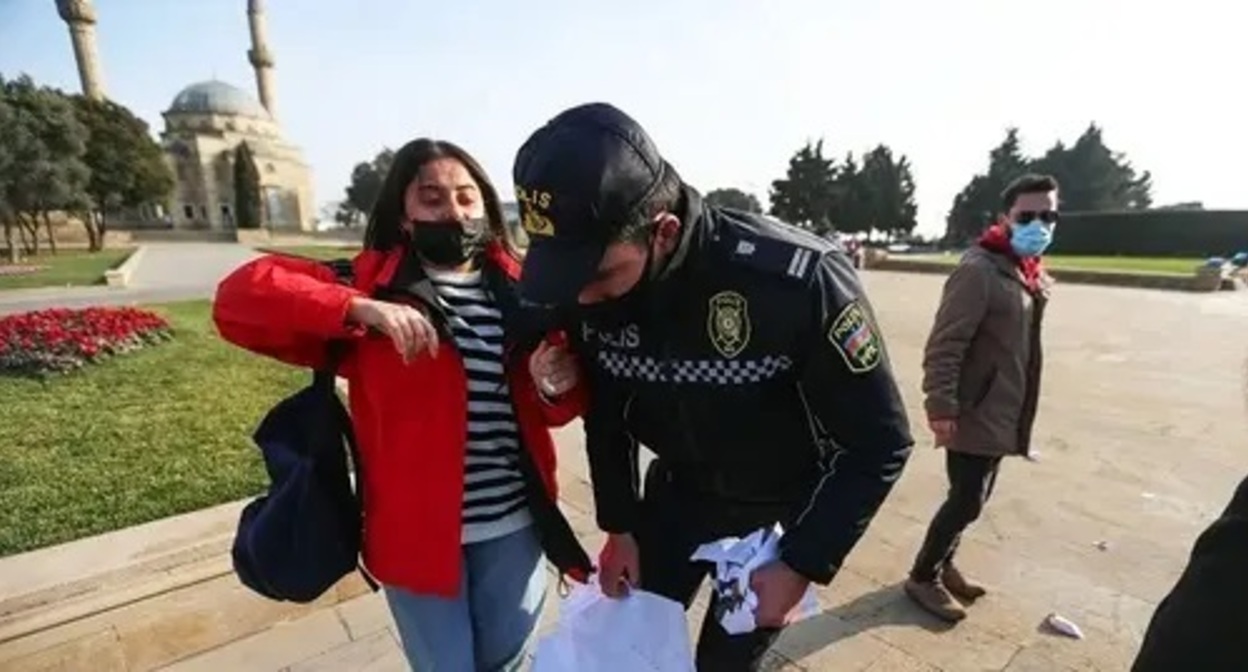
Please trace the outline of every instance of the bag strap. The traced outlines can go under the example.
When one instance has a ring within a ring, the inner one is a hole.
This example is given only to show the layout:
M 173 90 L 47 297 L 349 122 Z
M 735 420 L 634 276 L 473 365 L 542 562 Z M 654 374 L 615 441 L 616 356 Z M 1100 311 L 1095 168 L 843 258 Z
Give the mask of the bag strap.
M 339 429 L 341 442 L 345 444 L 349 456 L 351 473 L 354 477 L 353 492 L 357 512 L 362 527 L 365 509 L 364 495 L 363 465 L 350 416 L 346 408 L 335 398 L 337 373 L 348 351 L 348 344 L 341 340 L 333 340 L 327 346 L 326 365 L 315 370 L 313 385 L 324 397 L 327 412 L 333 415 L 334 425 Z M 379 591 L 380 587 L 378 583 L 361 563 L 357 563 L 357 569 L 366 583 L 373 592 Z
M 337 415 L 337 427 L 341 428 L 342 434 L 347 449 L 354 481 L 353 492 L 361 525 L 363 525 L 364 505 L 363 466 L 350 416 L 345 407 L 334 398 L 336 394 L 336 378 L 349 351 L 349 344 L 343 340 L 331 340 L 327 345 L 325 364 L 314 371 L 313 386 L 325 396 L 329 411 Z M 325 263 L 334 273 L 340 283 L 351 285 L 353 278 L 353 265 L 350 259 L 336 259 Z M 361 563 L 357 563 L 357 569 L 366 583 L 374 593 L 381 589 L 378 583 Z
M 337 376 L 348 351 L 348 345 L 346 341 L 340 340 L 331 340 L 327 346 L 327 353 L 324 365 L 314 370 L 313 385 L 323 392 L 332 394 L 335 389 Z

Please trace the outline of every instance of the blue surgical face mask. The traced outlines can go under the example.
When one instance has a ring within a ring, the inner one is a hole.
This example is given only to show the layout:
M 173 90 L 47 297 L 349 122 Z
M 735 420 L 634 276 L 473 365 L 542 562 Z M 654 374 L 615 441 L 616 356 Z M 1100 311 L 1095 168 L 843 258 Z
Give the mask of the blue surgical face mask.
M 1046 223 L 1039 219 L 1035 219 L 1025 224 L 1013 224 L 1010 241 L 1013 250 L 1019 257 L 1034 257 L 1042 255 L 1052 242 L 1054 234 L 1054 224 Z

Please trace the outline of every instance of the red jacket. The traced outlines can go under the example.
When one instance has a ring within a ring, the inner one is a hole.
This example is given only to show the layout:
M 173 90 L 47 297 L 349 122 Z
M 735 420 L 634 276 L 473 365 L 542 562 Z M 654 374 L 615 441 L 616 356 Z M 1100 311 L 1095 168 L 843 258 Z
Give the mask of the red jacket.
M 467 420 L 467 386 L 461 357 L 448 337 L 441 342 L 437 358 L 424 353 L 406 366 L 387 337 L 347 324 L 347 310 L 352 297 L 374 295 L 389 283 L 407 256 L 398 248 L 392 252 L 364 251 L 353 260 L 354 286 L 339 284 L 331 267 L 317 261 L 272 255 L 247 263 L 227 276 L 218 287 L 212 316 L 222 337 L 235 345 L 297 366 L 320 367 L 329 339 L 350 339 L 354 344 L 339 371 L 349 382 L 349 405 L 361 455 L 364 496 L 364 563 L 379 581 L 419 593 L 455 596 L 459 589 L 461 565 L 461 524 Z M 521 438 L 541 478 L 540 495 L 553 504 L 557 496 L 555 451 L 549 428 L 567 423 L 583 412 L 583 386 L 551 404 L 541 399 L 527 367 L 528 356 L 507 354 L 505 367 Z M 496 246 L 490 246 L 485 261 L 512 287 L 519 274 L 519 262 Z M 544 510 L 552 510 L 571 534 L 557 507 L 542 502 Z M 580 580 L 578 568 L 560 567 Z M 545 544 L 550 534 L 539 530 Z M 536 495 L 529 492 L 531 509 Z

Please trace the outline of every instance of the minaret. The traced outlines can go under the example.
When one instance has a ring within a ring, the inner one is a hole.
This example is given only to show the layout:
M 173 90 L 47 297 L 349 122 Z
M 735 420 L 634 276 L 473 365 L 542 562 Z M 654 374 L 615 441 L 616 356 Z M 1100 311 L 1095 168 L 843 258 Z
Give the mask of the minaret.
M 101 101 L 104 97 L 102 80 L 100 74 L 95 36 L 96 15 L 91 0 L 55 0 L 59 15 L 67 24 L 69 28 L 79 74 L 83 96 Z
M 266 32 L 266 23 L 262 0 L 248 0 L 248 14 L 252 46 L 248 53 L 249 61 L 254 67 L 259 98 L 262 104 L 272 116 L 276 117 L 276 97 L 273 81 L 274 60 L 267 46 Z

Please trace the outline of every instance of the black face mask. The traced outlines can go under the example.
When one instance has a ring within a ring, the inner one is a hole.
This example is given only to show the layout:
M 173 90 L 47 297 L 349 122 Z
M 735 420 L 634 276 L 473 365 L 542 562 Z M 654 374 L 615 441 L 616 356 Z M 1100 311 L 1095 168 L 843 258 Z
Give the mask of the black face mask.
M 428 263 L 438 266 L 458 266 L 476 257 L 484 248 L 490 237 L 490 231 L 485 219 L 478 218 L 464 221 L 456 220 L 445 220 L 435 221 L 413 220 L 411 229 L 410 238 L 412 250 Z

